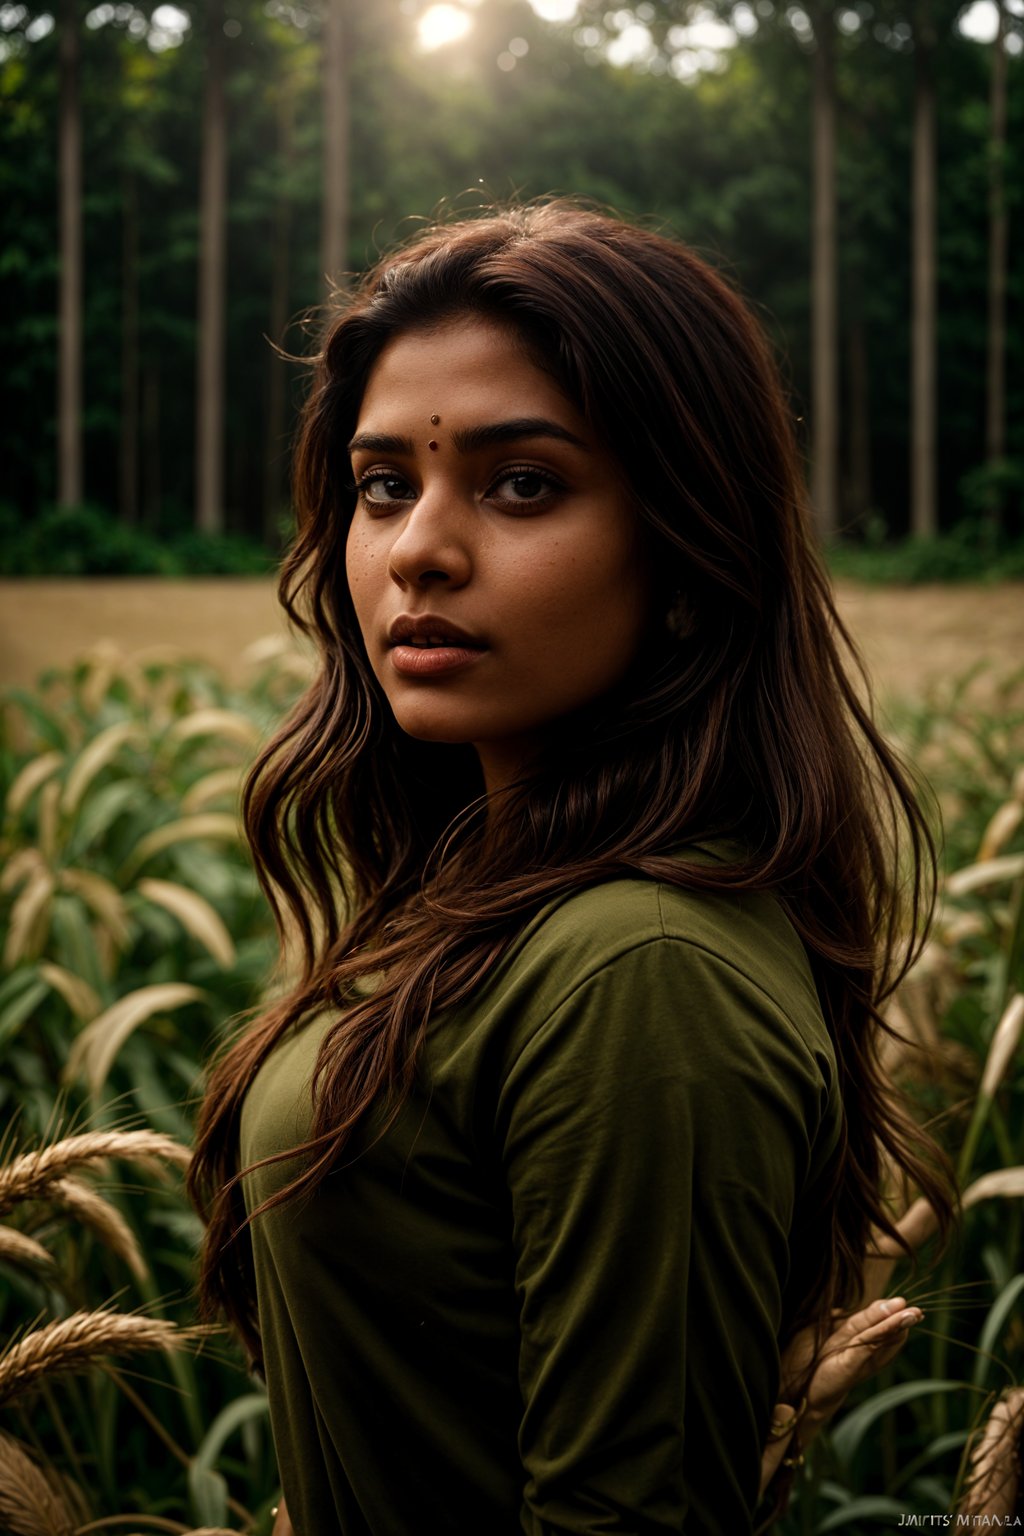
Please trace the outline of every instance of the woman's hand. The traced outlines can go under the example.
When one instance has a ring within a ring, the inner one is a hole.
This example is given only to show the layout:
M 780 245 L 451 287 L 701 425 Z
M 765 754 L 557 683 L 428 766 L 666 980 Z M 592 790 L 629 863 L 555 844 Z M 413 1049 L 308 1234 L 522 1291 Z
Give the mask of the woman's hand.
M 271 1536 L 294 1536 L 294 1531 L 286 1507 L 283 1496 L 277 1508 L 275 1521 L 272 1530 Z
M 790 1343 L 782 1357 L 782 1399 L 773 1413 L 771 1433 L 762 1458 L 761 1496 L 783 1461 L 792 1459 L 797 1431 L 800 1455 L 828 1419 L 836 1412 L 852 1389 L 885 1367 L 905 1344 L 910 1328 L 924 1317 L 923 1311 L 907 1304 L 902 1296 L 871 1302 L 867 1307 L 844 1318 L 823 1345 L 807 1390 L 806 1403 L 798 1407 L 785 1400 L 792 1387 L 806 1372 L 813 1346 L 813 1330 L 805 1330 Z

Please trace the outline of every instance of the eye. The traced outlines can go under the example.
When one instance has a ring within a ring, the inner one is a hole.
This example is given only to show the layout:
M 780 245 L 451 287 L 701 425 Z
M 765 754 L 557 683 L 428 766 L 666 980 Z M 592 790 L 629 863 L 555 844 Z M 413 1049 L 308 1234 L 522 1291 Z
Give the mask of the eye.
M 560 482 L 550 473 L 529 467 L 518 467 L 506 471 L 494 482 L 488 494 L 490 499 L 509 506 L 522 507 L 540 504 L 564 489 Z
M 413 499 L 416 494 L 404 478 L 391 471 L 375 470 L 366 473 L 357 480 L 355 488 L 360 499 L 372 506 L 379 507 Z

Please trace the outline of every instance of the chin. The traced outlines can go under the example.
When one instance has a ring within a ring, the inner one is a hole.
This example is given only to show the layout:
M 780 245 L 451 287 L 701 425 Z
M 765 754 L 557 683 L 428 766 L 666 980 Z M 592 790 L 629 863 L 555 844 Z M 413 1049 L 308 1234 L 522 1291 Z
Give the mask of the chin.
M 462 723 L 426 710 L 403 710 L 394 712 L 395 723 L 404 734 L 419 741 L 453 745 L 470 744 L 475 738 L 473 730 Z

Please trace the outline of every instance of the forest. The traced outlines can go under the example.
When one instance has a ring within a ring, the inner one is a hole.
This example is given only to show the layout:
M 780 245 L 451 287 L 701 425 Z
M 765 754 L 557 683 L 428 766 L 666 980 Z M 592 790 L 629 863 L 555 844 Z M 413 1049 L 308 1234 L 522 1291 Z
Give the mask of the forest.
M 400 0 L 188 0 L 159 6 L 62 0 L 55 13 L 17 2 L 0 4 L 0 218 L 7 303 L 0 324 L 5 371 L 0 519 L 6 573 L 146 569 L 155 544 L 180 540 L 192 572 L 265 560 L 287 534 L 289 441 L 324 310 L 344 294 L 345 277 L 428 218 L 556 192 L 578 195 L 673 231 L 713 259 L 749 296 L 777 343 L 802 431 L 814 504 L 823 537 L 867 545 L 946 533 L 988 548 L 1021 537 L 1024 487 L 1024 263 L 1020 258 L 1023 0 L 851 0 L 851 4 L 656 0 L 608 10 L 593 0 L 480 0 L 460 6 Z M 83 564 L 62 566 L 76 540 L 96 545 Z

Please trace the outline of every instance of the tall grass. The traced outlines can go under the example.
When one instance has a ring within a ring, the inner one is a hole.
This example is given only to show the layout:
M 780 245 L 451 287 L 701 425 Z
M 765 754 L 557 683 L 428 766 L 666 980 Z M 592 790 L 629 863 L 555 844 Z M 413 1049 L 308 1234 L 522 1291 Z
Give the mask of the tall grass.
M 836 1417 L 829 1431 L 812 1447 L 779 1530 L 786 1535 L 892 1530 L 903 1516 L 950 1516 L 950 1528 L 984 1528 L 1018 1513 L 1024 1358 L 1024 1278 L 1021 1243 L 1024 1190 L 1024 867 L 1024 672 L 998 680 L 982 668 L 893 713 L 892 735 L 931 784 L 943 827 L 944 867 L 937 918 L 929 944 L 893 1002 L 890 1019 L 910 1043 L 890 1048 L 889 1070 L 908 1088 L 948 1151 L 958 1174 L 963 1216 L 959 1240 L 937 1271 L 896 1266 L 890 1279 L 927 1314 L 902 1355 Z M 907 1218 L 919 1259 L 926 1260 L 935 1223 L 922 1201 Z
M 253 651 L 250 686 L 232 691 L 214 671 L 161 655 L 127 658 L 107 647 L 4 702 L 0 740 L 0 928 L 0 1120 L 12 1127 L 0 1150 L 0 1526 L 21 1534 L 98 1530 L 113 1515 L 131 1515 L 139 1530 L 268 1530 L 277 1491 L 264 1397 L 226 1341 L 196 1335 L 192 1294 L 197 1226 L 180 1190 L 202 1064 L 230 1020 L 257 1002 L 273 958 L 272 928 L 237 828 L 237 788 L 255 745 L 302 685 L 304 665 L 275 643 Z M 884 1259 L 878 1276 L 925 1309 L 926 1319 L 896 1363 L 848 1403 L 810 1452 L 778 1530 L 785 1536 L 891 1529 L 902 1515 L 961 1510 L 966 1520 L 993 1519 L 1017 1499 L 1014 1456 L 1024 1415 L 1024 1274 L 1021 1263 L 1024 1148 L 1024 678 L 968 677 L 893 716 L 892 734 L 933 783 L 945 823 L 946 868 L 933 938 L 891 1007 L 906 1044 L 891 1047 L 886 1066 L 907 1085 L 954 1158 L 963 1194 L 963 1234 L 955 1250 L 926 1281 Z M 934 1222 L 916 1207 L 907 1224 L 925 1257 Z M 127 1350 L 133 1373 L 114 1363 Z
M 7 696 L 0 731 L 0 927 L 0 1122 L 10 1127 L 0 1150 L 0 1411 L 7 1428 L 0 1449 L 15 1494 L 0 1504 L 0 1528 L 22 1531 L 78 1529 L 89 1521 L 130 1513 L 146 1529 L 268 1529 L 276 1479 L 262 1391 L 224 1340 L 195 1352 L 193 1282 L 198 1226 L 180 1188 L 204 1060 L 229 1021 L 256 1003 L 273 957 L 272 926 L 238 831 L 237 800 L 241 777 L 257 743 L 295 694 L 305 674 L 299 658 L 272 643 L 253 649 L 250 686 L 232 693 L 215 671 L 160 654 L 129 658 L 103 646 L 68 673 L 50 673 L 36 690 Z M 142 1374 L 124 1375 L 108 1357 L 148 1349 Z M 41 1501 L 43 1484 L 50 1489 L 42 1515 L 19 1512 Z

